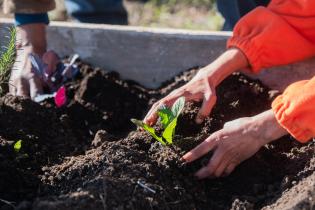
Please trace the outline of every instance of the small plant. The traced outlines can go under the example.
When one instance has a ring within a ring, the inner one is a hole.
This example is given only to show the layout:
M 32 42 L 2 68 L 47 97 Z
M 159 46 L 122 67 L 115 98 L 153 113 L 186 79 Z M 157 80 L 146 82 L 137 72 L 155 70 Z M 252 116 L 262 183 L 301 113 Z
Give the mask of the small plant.
M 185 99 L 184 97 L 180 97 L 180 98 L 176 100 L 171 109 L 167 108 L 166 106 L 162 106 L 158 111 L 159 118 L 163 129 L 162 135 L 161 137 L 157 135 L 153 127 L 150 126 L 139 120 L 133 119 L 131 119 L 132 122 L 139 127 L 142 128 L 152 135 L 151 136 L 161 143 L 162 145 L 171 144 L 173 143 L 173 138 L 175 133 L 175 129 L 177 124 L 177 120 L 184 107 L 185 103 Z
M 16 153 L 17 151 L 17 154 L 20 150 L 22 146 L 22 140 L 18 140 L 14 145 L 14 149 Z
M 10 35 L 8 38 L 9 40 L 7 46 L 3 46 L 3 50 L 0 57 L 0 95 L 3 95 L 5 90 L 4 89 L 4 85 L 7 84 L 8 84 L 9 80 L 10 71 L 12 67 L 15 60 L 16 53 L 15 48 L 16 33 L 16 29 L 13 27 L 9 29 Z

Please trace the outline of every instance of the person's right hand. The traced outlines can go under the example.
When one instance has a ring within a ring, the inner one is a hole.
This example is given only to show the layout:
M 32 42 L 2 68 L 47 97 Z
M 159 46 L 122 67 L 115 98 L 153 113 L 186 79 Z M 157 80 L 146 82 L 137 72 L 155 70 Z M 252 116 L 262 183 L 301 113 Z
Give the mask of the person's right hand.
M 144 119 L 144 123 L 148 124 L 151 126 L 156 123 L 157 117 L 158 119 L 157 113 L 158 109 L 163 105 L 171 107 L 176 100 L 180 97 L 185 97 L 186 101 L 202 101 L 202 105 L 197 115 L 196 119 L 196 123 L 202 123 L 204 119 L 209 115 L 212 109 L 216 102 L 217 97 L 215 91 L 216 86 L 225 78 L 232 73 L 236 71 L 249 65 L 247 59 L 243 53 L 238 49 L 234 48 L 228 50 L 213 62 L 209 65 L 201 69 L 195 77 L 189 82 L 183 86 L 171 92 L 171 93 L 154 104 Z
M 157 112 L 159 108 L 163 105 L 168 106 L 166 107 L 171 107 L 174 102 L 180 97 L 185 97 L 185 101 L 203 101 L 201 108 L 197 116 L 196 121 L 198 123 L 202 123 L 204 118 L 209 115 L 212 109 L 216 102 L 215 85 L 213 81 L 207 75 L 208 69 L 205 68 L 200 70 L 196 76 L 189 82 L 183 86 L 173 91 L 168 95 L 162 99 L 153 104 L 152 108 L 150 110 L 144 120 L 144 122 L 150 125 L 154 124 L 157 119 Z

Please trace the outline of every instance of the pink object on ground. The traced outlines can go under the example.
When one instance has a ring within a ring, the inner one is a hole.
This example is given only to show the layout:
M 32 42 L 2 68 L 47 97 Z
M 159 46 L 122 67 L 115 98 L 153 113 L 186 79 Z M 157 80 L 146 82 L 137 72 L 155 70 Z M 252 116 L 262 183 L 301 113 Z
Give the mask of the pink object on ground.
M 66 93 L 66 89 L 65 86 L 61 86 L 56 93 L 56 95 L 54 99 L 55 101 L 56 106 L 59 108 L 65 105 L 67 101 Z

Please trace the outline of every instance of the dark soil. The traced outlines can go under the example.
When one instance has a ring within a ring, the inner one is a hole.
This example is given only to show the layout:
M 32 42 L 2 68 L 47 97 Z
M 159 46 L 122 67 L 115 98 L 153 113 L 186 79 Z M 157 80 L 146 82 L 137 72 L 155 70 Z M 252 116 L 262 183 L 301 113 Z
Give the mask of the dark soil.
M 240 74 L 234 74 L 224 81 L 217 90 L 218 101 L 210 117 L 201 125 L 195 125 L 194 120 L 200 104 L 187 103 L 178 123 L 176 141 L 175 145 L 168 147 L 162 146 L 145 133 L 139 131 L 130 123 L 130 118 L 142 118 L 152 103 L 175 88 L 189 81 L 197 70 L 191 70 L 165 83 L 159 90 L 148 90 L 132 82 L 122 81 L 116 73 L 107 72 L 91 68 L 87 65 L 81 64 L 81 77 L 67 84 L 69 101 L 67 106 L 59 109 L 50 100 L 38 105 L 30 100 L 8 95 L 0 98 L 0 209 L 33 209 L 37 210 L 100 209 L 259 209 L 313 209 L 315 205 L 314 142 L 302 145 L 288 136 L 262 148 L 256 155 L 243 163 L 228 177 L 201 181 L 195 179 L 192 174 L 210 158 L 210 154 L 192 164 L 183 164 L 180 160 L 181 155 L 195 146 L 212 133 L 222 128 L 225 122 L 241 117 L 252 116 L 268 109 L 275 93 L 266 88 L 257 81 L 253 81 Z M 22 146 L 21 152 L 15 152 L 13 148 L 14 143 L 21 138 Z

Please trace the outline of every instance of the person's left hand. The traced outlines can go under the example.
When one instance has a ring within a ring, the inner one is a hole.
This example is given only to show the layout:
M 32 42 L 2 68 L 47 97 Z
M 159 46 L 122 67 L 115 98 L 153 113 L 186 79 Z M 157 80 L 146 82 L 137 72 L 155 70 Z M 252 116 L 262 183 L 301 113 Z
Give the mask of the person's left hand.
M 202 179 L 208 177 L 219 177 L 228 175 L 243 161 L 249 158 L 257 152 L 262 146 L 287 134 L 287 131 L 279 125 L 272 110 L 270 110 L 253 117 L 242 118 L 226 123 L 222 129 L 214 133 L 198 146 L 183 156 L 183 159 L 187 162 L 191 162 L 201 157 L 213 149 L 213 154 L 208 164 L 199 170 L 195 175 L 197 178 Z

